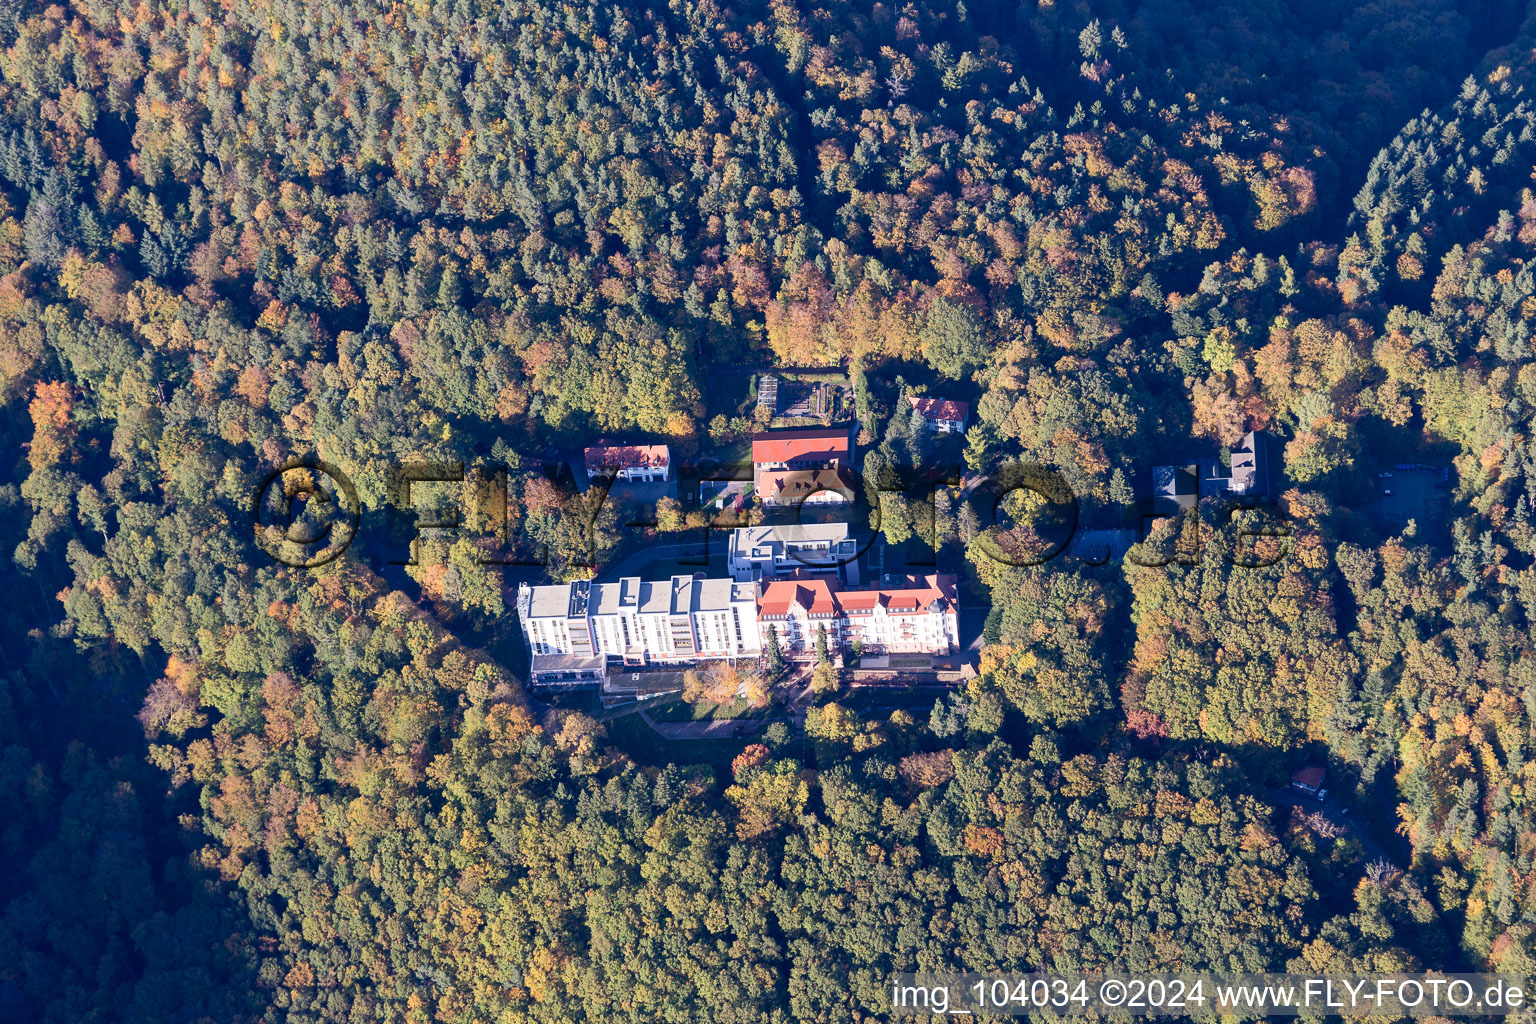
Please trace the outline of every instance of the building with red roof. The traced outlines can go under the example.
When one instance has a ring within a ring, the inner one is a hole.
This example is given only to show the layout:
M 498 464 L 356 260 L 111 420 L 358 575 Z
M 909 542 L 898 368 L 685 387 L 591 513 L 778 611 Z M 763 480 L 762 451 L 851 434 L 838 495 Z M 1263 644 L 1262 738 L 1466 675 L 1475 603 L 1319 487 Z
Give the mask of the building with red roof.
M 845 465 L 849 461 L 851 452 L 848 429 L 842 427 L 762 432 L 753 437 L 753 465 L 779 469 L 822 469 Z
M 963 432 L 968 418 L 969 407 L 967 402 L 929 397 L 908 396 L 908 400 L 914 411 L 923 421 L 925 428 L 931 431 L 943 433 L 954 433 Z
M 608 473 L 614 473 L 618 480 L 633 482 L 667 481 L 670 468 L 670 453 L 667 445 L 628 445 L 624 446 L 597 446 L 584 449 L 585 466 L 589 481 Z
M 905 578 L 900 584 L 855 588 L 843 587 L 835 577 L 811 577 L 765 581 L 760 584 L 758 603 L 758 634 L 766 636 L 769 625 L 774 627 L 785 655 L 814 653 L 819 629 L 825 627 L 829 642 L 835 649 L 859 642 L 863 651 L 870 653 L 918 653 L 949 656 L 959 648 L 958 603 L 955 576 L 939 574 Z
M 1307 765 L 1295 772 L 1291 778 L 1291 788 L 1320 800 L 1326 799 L 1327 791 L 1324 785 L 1326 777 L 1326 767 L 1319 765 Z
M 766 471 L 756 475 L 756 488 L 765 505 L 831 504 L 846 504 L 852 502 L 854 494 L 852 481 L 847 471 L 841 468 L 818 470 Z
M 845 427 L 764 432 L 755 435 L 753 441 L 754 489 L 766 506 L 835 503 L 847 503 L 853 500 L 852 481 L 848 471 L 851 455 L 849 432 Z

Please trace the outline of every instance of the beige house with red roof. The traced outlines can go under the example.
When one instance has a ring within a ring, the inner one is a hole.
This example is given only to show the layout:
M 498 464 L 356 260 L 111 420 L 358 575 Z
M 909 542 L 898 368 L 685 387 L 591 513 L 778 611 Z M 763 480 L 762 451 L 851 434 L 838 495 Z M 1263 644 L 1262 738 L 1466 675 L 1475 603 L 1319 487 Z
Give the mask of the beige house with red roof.
M 589 482 L 609 472 L 614 473 L 617 480 L 629 482 L 644 482 L 667 481 L 670 469 L 670 453 L 667 445 L 630 445 L 626 446 L 597 446 L 584 449 L 585 466 Z
M 846 503 L 853 501 L 853 485 L 848 469 L 851 459 L 851 447 L 848 430 L 843 427 L 768 432 L 755 435 L 753 441 L 754 489 L 765 505 L 782 505 Z
M 967 402 L 928 397 L 908 396 L 908 401 L 911 405 L 915 414 L 922 418 L 925 428 L 933 432 L 946 433 L 958 433 L 964 431 L 968 415 L 969 406 Z
M 825 627 L 829 642 L 836 646 L 859 641 L 864 651 L 871 653 L 914 653 L 949 655 L 959 649 L 957 579 L 950 574 L 906 578 L 902 585 L 859 588 L 842 587 L 835 578 L 808 578 L 767 581 L 760 585 L 758 604 L 759 632 L 764 637 L 772 624 L 787 655 L 814 653 L 818 627 Z

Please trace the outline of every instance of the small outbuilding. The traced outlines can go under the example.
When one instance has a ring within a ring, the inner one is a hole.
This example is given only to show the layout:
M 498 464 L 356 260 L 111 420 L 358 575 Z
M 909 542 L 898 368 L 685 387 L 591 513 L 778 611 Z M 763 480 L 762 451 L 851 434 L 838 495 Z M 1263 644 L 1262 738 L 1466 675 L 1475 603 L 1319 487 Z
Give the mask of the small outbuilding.
M 1292 789 L 1314 798 L 1320 801 L 1326 798 L 1327 792 L 1324 784 L 1326 779 L 1326 769 L 1319 765 L 1308 765 L 1298 770 L 1292 775 L 1290 785 Z

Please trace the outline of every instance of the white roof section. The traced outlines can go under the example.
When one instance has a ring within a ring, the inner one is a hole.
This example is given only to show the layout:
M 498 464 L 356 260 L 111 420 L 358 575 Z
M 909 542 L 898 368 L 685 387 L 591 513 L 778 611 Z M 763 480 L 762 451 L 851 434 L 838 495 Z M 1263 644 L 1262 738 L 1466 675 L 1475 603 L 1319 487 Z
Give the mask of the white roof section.
M 591 615 L 614 615 L 628 608 L 643 614 L 686 614 L 695 610 L 725 610 L 735 603 L 756 601 L 755 588 L 750 584 L 736 582 L 728 578 L 700 579 L 686 575 L 678 575 L 665 580 L 644 581 L 637 577 L 627 577 L 615 582 L 590 585 L 588 607 Z M 571 584 L 526 587 L 530 599 L 528 615 L 534 618 L 567 618 L 571 611 Z
M 697 594 L 694 604 L 695 611 L 726 610 L 730 608 L 734 597 L 736 585 L 732 580 L 724 578 L 700 580 L 694 588 Z
M 732 531 L 729 547 L 732 558 L 762 558 L 771 557 L 791 548 L 817 544 L 825 545 L 832 551 L 838 543 L 848 539 L 850 526 L 846 523 L 828 523 L 824 524 L 787 524 L 738 528 Z
M 813 524 L 791 524 L 765 525 L 738 528 L 732 532 L 743 542 L 755 544 L 771 541 L 799 543 L 842 540 L 849 535 L 849 523 Z

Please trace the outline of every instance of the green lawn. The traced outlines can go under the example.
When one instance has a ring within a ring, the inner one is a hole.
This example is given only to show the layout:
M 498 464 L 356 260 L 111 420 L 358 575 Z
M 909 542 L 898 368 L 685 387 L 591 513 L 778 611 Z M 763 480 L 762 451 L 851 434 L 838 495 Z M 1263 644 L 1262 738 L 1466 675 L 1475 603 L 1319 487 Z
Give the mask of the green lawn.
M 647 709 L 651 717 L 656 721 L 679 722 L 714 720 L 754 719 L 767 717 L 772 708 L 771 704 L 761 707 L 755 707 L 739 698 L 730 704 L 717 704 L 706 702 L 690 704 L 680 699 L 669 700 L 665 703 L 652 706 Z

